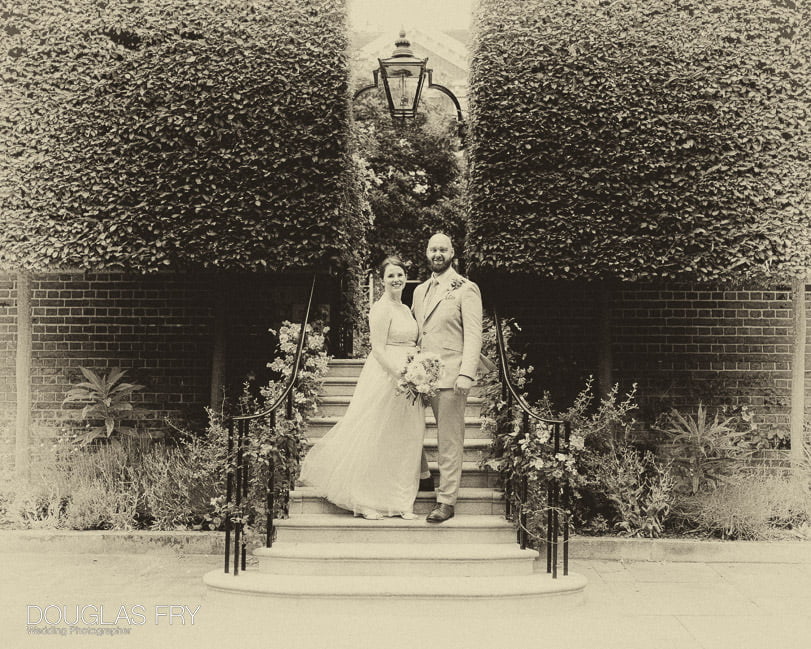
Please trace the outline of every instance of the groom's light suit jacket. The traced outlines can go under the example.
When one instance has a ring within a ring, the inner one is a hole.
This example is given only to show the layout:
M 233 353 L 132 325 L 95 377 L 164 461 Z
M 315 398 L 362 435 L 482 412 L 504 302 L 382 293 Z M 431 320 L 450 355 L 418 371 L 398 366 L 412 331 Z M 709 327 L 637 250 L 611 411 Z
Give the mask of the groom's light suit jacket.
M 476 284 L 464 278 L 450 268 L 433 294 L 429 303 L 425 303 L 425 298 L 431 279 L 417 286 L 413 299 L 413 312 L 419 328 L 418 345 L 422 350 L 438 354 L 444 364 L 444 371 L 438 384 L 438 388 L 453 388 L 456 378 L 461 374 L 476 380 L 482 343 L 482 305 L 480 291 Z

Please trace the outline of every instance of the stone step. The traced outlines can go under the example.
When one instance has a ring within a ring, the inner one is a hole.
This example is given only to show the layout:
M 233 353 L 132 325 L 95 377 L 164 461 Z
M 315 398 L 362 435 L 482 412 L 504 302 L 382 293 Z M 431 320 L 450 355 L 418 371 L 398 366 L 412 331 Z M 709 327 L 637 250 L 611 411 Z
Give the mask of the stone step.
M 455 508 L 456 515 L 504 515 L 504 501 L 503 492 L 481 487 L 476 488 L 462 487 L 459 491 L 458 498 Z M 313 489 L 308 487 L 297 487 L 290 495 L 290 515 L 331 514 L 345 514 L 345 510 L 315 495 Z M 420 492 L 417 496 L 414 506 L 414 512 L 424 516 L 433 509 L 435 502 L 435 495 L 429 492 Z
M 280 575 L 357 576 L 387 575 L 392 576 L 431 576 L 435 577 L 516 576 L 532 574 L 538 553 L 530 549 L 521 550 L 517 544 L 386 544 L 318 543 L 277 543 L 271 548 L 257 548 L 253 553 L 258 559 L 258 570 L 263 573 Z
M 327 377 L 358 377 L 366 359 L 333 359 L 329 361 L 328 368 Z
M 487 454 L 490 444 L 490 439 L 475 438 L 464 440 L 463 461 L 464 465 L 463 470 L 471 464 L 479 465 L 482 457 Z M 436 438 L 425 438 L 423 445 L 427 459 L 429 462 L 436 462 L 438 453 L 438 443 Z M 318 438 L 311 436 L 309 441 L 308 448 L 318 442 Z
M 349 395 L 353 393 L 358 377 L 363 367 L 365 359 L 332 359 L 329 363 L 327 373 L 323 379 L 324 394 Z M 480 395 L 479 389 L 475 384 L 469 395 L 470 398 L 479 397 Z
M 427 523 L 423 517 L 412 520 L 406 520 L 396 517 L 379 520 L 367 520 L 348 512 L 341 514 L 319 514 L 297 515 L 276 522 L 278 542 L 303 543 L 441 543 L 515 543 L 515 533 L 512 523 L 497 515 L 459 515 L 440 524 Z
M 321 416 L 314 416 L 309 419 L 307 430 L 307 436 L 312 439 L 316 439 L 321 437 L 329 431 L 338 421 L 339 417 L 331 416 L 327 417 Z M 465 434 L 466 438 L 478 438 L 481 434 L 481 423 L 479 417 L 465 417 Z M 428 433 L 428 437 L 436 437 L 436 422 L 433 415 L 426 415 L 426 426 Z
M 317 414 L 322 417 L 343 417 L 350 402 L 351 396 L 347 395 L 325 395 L 320 398 Z M 467 402 L 465 413 L 466 417 L 479 419 L 483 400 L 479 397 L 470 397 Z M 426 414 L 432 414 L 430 409 L 426 409 Z
M 491 440 L 482 438 L 466 438 L 464 441 L 463 462 L 467 462 L 474 463 L 478 465 L 483 455 L 487 454 L 491 444 Z M 438 448 L 438 440 L 435 438 L 425 438 L 423 445 L 429 463 L 437 460 Z
M 481 468 L 477 462 L 463 462 L 463 469 L 461 477 L 460 488 L 470 487 L 489 488 L 497 488 L 499 485 L 499 477 L 497 473 L 493 471 Z M 439 471 L 436 461 L 429 461 L 428 466 L 434 480 L 435 485 L 438 485 L 439 477 Z
M 356 384 L 356 377 L 338 376 L 326 376 L 323 380 L 321 394 L 325 396 L 351 396 L 354 392 Z
M 543 572 L 517 576 L 448 576 L 444 577 L 413 575 L 400 576 L 384 575 L 313 575 L 309 576 L 270 574 L 250 569 L 236 577 L 219 569 L 203 575 L 208 589 L 207 601 L 215 611 L 224 611 L 223 621 L 243 620 L 245 624 L 254 624 L 271 610 L 280 615 L 301 615 L 303 610 L 317 618 L 340 611 L 342 616 L 396 615 L 400 619 L 442 615 L 454 619 L 492 619 L 494 624 L 504 624 L 504 614 L 535 616 L 541 611 L 546 615 L 559 611 L 566 611 L 584 602 L 584 590 L 588 580 L 575 573 L 555 579 Z M 424 629 L 391 629 L 392 636 L 402 640 L 403 634 L 414 633 L 412 644 L 420 644 Z M 358 629 L 358 637 L 362 638 L 363 629 Z

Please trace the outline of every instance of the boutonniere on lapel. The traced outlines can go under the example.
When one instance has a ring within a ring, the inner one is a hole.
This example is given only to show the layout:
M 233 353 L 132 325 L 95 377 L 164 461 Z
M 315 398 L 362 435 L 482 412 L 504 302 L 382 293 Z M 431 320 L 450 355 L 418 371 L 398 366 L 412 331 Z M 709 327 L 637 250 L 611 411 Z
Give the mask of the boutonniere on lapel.
M 462 278 L 456 277 L 451 280 L 449 289 L 445 299 L 454 299 L 452 293 L 463 285 L 464 281 Z

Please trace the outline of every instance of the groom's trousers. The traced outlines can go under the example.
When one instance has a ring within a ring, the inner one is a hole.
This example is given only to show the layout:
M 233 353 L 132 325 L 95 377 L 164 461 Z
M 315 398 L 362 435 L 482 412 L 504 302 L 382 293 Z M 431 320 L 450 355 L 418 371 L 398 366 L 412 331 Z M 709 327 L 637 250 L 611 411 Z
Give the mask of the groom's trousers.
M 455 506 L 461 481 L 464 445 L 466 395 L 456 394 L 453 389 L 441 389 L 436 397 L 432 397 L 431 404 L 437 423 L 438 454 L 437 458 L 440 478 L 437 490 L 437 502 Z

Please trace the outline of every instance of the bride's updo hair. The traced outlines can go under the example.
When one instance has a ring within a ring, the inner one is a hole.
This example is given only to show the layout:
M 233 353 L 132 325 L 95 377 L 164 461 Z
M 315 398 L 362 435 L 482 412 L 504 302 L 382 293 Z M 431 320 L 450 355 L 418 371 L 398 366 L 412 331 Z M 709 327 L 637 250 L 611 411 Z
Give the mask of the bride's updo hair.
M 404 275 L 408 275 L 407 269 L 403 261 L 397 256 L 392 255 L 385 258 L 378 268 L 378 271 L 381 278 L 384 277 L 385 271 L 388 265 L 392 265 L 400 267 L 403 271 Z

